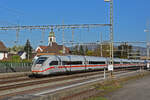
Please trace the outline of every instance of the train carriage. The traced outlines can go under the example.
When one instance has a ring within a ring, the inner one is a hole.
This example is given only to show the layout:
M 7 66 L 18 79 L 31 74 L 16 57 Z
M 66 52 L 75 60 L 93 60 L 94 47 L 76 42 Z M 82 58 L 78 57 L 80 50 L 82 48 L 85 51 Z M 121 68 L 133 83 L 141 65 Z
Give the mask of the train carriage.
M 55 73 L 66 72 L 82 71 L 95 70 L 107 68 L 108 65 L 110 61 L 110 58 L 99 57 L 89 56 L 85 56 L 69 55 L 65 56 L 49 55 L 42 55 L 44 56 L 40 56 L 37 60 L 35 60 L 31 69 L 33 74 L 43 75 L 47 75 Z M 123 59 L 115 58 L 114 61 L 114 68 L 127 67 L 143 66 L 141 65 L 145 62 L 142 60 L 133 60 Z
M 76 71 L 85 70 L 85 63 L 84 65 L 85 60 L 83 56 L 67 55 L 69 56 L 59 56 L 60 60 L 61 58 L 62 65 L 59 67 L 62 68 L 64 71 L 69 72 Z
M 91 56 L 93 57 L 88 56 L 84 57 L 86 58 L 87 66 L 86 64 L 86 69 L 89 70 L 104 69 L 102 68 L 107 67 L 107 58 L 101 57 L 95 57 Z

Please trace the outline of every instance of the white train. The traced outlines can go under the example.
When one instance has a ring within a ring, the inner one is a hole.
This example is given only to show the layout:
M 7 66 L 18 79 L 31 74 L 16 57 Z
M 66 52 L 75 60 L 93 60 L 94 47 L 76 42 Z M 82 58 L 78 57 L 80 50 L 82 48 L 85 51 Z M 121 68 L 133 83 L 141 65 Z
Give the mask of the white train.
M 70 55 L 66 56 L 50 55 L 44 55 L 42 56 L 41 56 L 33 62 L 33 64 L 31 70 L 33 74 L 38 75 L 47 75 L 62 72 L 67 72 L 82 71 L 95 70 L 107 68 L 108 64 L 109 64 L 110 60 L 109 58 L 99 57 L 88 56 L 84 56 Z M 115 58 L 114 61 L 114 68 L 127 67 L 144 66 L 146 66 L 146 64 L 144 60 L 135 60 L 121 59 Z

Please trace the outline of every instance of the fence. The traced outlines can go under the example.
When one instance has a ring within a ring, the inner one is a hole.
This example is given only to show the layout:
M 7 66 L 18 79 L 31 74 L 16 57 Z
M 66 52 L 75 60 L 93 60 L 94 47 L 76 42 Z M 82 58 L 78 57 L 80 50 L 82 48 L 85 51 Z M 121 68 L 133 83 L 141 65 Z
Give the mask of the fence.
M 13 62 L 14 63 L 8 62 L 0 62 L 0 73 L 11 72 L 24 72 L 32 70 L 31 69 L 32 63 L 26 63 L 28 62 L 25 63 L 21 62 L 17 63 Z

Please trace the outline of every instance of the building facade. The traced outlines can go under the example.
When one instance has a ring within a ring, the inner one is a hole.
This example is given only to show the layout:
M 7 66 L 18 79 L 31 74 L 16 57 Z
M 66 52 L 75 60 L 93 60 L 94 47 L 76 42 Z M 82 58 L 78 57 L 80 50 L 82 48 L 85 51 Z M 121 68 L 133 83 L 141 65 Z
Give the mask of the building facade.
M 38 56 L 41 55 L 56 55 L 69 54 L 70 51 L 69 48 L 66 47 L 62 45 L 58 45 L 56 42 L 55 32 L 54 34 L 53 29 L 54 28 L 51 28 L 51 32 L 49 33 L 48 40 L 48 46 L 38 46 L 36 49 L 37 54 Z
M 8 50 L 2 41 L 0 41 L 0 60 L 3 60 L 8 58 Z

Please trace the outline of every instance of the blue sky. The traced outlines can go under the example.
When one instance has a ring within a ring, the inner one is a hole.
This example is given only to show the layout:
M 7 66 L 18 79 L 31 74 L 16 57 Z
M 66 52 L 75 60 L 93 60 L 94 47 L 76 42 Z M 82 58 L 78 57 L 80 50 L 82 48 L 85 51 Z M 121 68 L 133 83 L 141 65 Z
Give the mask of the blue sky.
M 65 24 L 88 24 L 109 23 L 109 3 L 104 2 L 104 0 L 1 0 L 0 7 L 0 26 L 17 25 L 37 25 L 58 24 L 62 24 L 63 19 Z M 149 13 L 150 8 L 149 3 L 150 5 L 150 0 L 114 0 L 114 37 L 115 41 L 145 41 L 146 39 L 146 33 L 144 33 L 144 29 L 146 28 L 146 21 L 150 19 L 150 11 Z M 103 39 L 106 40 L 109 38 L 108 28 L 100 28 L 98 29 L 90 29 L 90 31 L 87 31 L 87 29 L 79 29 L 75 30 L 75 40 L 82 42 L 94 42 L 98 40 L 99 40 L 99 33 L 102 32 L 103 34 Z M 41 40 L 41 30 L 37 30 L 31 32 L 27 30 L 28 31 L 21 31 L 19 36 L 19 41 L 18 45 L 23 45 L 26 40 L 26 39 L 30 39 L 33 46 L 35 47 L 40 44 L 38 40 Z M 11 46 L 15 44 L 12 42 L 16 39 L 15 35 L 15 31 L 0 31 L 0 40 L 2 40 L 7 46 Z M 57 42 L 61 43 L 62 39 L 61 31 L 55 30 L 57 39 Z M 70 32 L 71 34 L 71 30 L 66 30 L 65 40 L 69 41 L 71 37 Z M 44 37 L 45 42 L 44 45 L 47 45 L 47 38 L 49 31 L 48 29 L 45 33 L 45 39 Z

